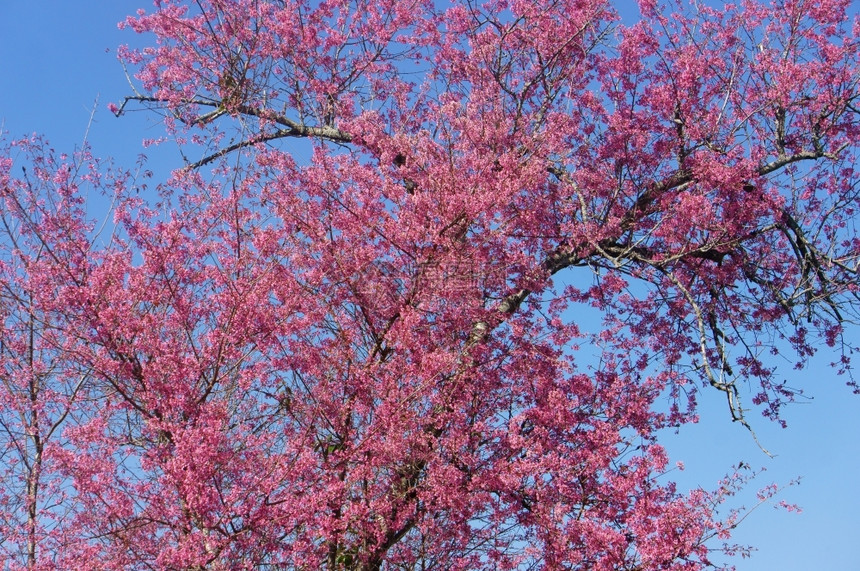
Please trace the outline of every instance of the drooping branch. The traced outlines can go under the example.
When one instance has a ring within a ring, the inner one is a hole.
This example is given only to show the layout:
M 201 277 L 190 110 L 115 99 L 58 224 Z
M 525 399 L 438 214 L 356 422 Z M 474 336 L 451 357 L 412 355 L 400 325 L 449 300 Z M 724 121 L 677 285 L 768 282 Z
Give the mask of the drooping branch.
M 611 261 L 616 268 L 630 262 L 657 269 L 676 285 L 687 300 L 696 318 L 702 356 L 701 369 L 711 385 L 726 394 L 732 418 L 755 434 L 744 417 L 735 380 L 724 380 L 722 374 L 731 370 L 725 346 L 725 337 L 713 312 L 705 314 L 691 293 L 679 283 L 669 267 L 685 259 L 701 259 L 721 265 L 726 256 L 736 255 L 743 252 L 744 244 L 768 231 L 779 230 L 786 236 L 794 251 L 801 273 L 802 292 L 808 309 L 822 299 L 838 322 L 845 320 L 828 286 L 832 280 L 827 274 L 821 260 L 830 258 L 822 255 L 808 239 L 805 231 L 788 209 L 783 207 L 774 222 L 751 231 L 724 244 L 695 248 L 674 253 L 657 252 L 642 243 L 627 244 L 618 239 L 604 239 L 593 242 L 584 241 L 573 246 L 563 245 L 547 255 L 541 265 L 549 278 L 567 268 L 588 264 L 590 260 L 600 259 Z M 635 228 L 642 218 L 651 214 L 654 201 L 664 193 L 685 187 L 695 182 L 694 175 L 688 171 L 678 171 L 660 183 L 652 185 L 636 199 L 619 224 L 618 236 L 622 236 Z M 481 321 L 473 326 L 469 344 L 481 341 L 517 311 L 532 292 L 528 289 L 519 289 L 498 302 L 495 322 Z M 847 145 L 843 145 L 834 153 L 828 153 L 819 148 L 814 151 L 804 151 L 782 156 L 757 168 L 758 176 L 766 176 L 797 162 L 822 159 L 837 160 Z M 795 302 L 744 268 L 744 277 L 759 286 L 764 286 L 789 315 Z M 706 352 L 709 338 L 715 345 L 720 361 L 721 374 L 718 378 L 710 368 Z M 551 166 L 546 170 L 561 182 L 571 183 L 564 170 Z M 818 282 L 821 294 L 815 295 L 809 283 L 813 280 Z M 840 268 L 856 274 L 858 270 L 839 263 Z M 710 326 L 711 336 L 707 332 L 706 323 Z

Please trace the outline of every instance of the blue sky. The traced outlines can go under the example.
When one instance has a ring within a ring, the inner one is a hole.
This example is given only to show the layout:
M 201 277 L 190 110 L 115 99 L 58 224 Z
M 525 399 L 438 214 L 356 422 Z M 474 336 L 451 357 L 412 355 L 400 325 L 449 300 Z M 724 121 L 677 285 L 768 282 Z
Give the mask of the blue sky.
M 800 476 L 802 481 L 779 496 L 804 508 L 802 514 L 789 514 L 764 505 L 751 515 L 736 532 L 735 540 L 759 547 L 751 559 L 734 561 L 740 571 L 764 570 L 801 571 L 812 569 L 860 570 L 860 556 L 856 548 L 860 526 L 860 495 L 856 486 L 860 464 L 860 402 L 827 365 L 835 356 L 822 353 L 806 371 L 793 371 L 787 362 L 784 373 L 792 385 L 804 387 L 813 399 L 789 408 L 785 415 L 790 427 L 785 430 L 754 414 L 749 415 L 761 441 L 777 457 L 770 459 L 760 451 L 746 430 L 732 423 L 721 393 L 707 392 L 701 397 L 701 424 L 683 428 L 680 434 L 666 434 L 664 442 L 674 459 L 685 461 L 687 470 L 671 474 L 683 486 L 713 487 L 719 477 L 740 461 L 768 470 L 738 501 L 749 506 L 755 503 L 755 489 L 771 482 L 786 483 Z M 8 1 L 0 2 L 0 120 L 2 130 L 15 139 L 36 132 L 46 135 L 58 151 L 70 151 L 83 142 L 86 132 L 97 156 L 114 156 L 118 165 L 130 168 L 142 150 L 141 140 L 161 134 L 158 118 L 145 112 L 131 113 L 117 119 L 106 110 L 108 102 L 118 102 L 130 91 L 123 70 L 115 56 L 117 44 L 141 42 L 131 31 L 119 32 L 115 23 L 140 7 L 151 8 L 146 0 L 103 0 L 99 1 L 41 0 L 34 2 Z M 146 150 L 157 179 L 182 163 L 179 154 L 173 147 Z

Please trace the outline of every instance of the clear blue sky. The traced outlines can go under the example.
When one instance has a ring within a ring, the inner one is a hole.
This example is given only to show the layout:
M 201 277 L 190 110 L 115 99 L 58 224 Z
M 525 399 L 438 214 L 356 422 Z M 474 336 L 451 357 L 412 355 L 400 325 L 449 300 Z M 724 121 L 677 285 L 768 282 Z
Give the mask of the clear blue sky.
M 860 570 L 860 494 L 858 490 L 860 457 L 860 402 L 826 364 L 834 357 L 823 353 L 811 368 L 795 373 L 787 363 L 785 374 L 794 386 L 803 386 L 814 399 L 786 410 L 789 429 L 783 430 L 756 415 L 750 415 L 762 443 L 777 456 L 773 460 L 764 455 L 741 426 L 731 424 L 722 395 L 706 393 L 702 398 L 702 423 L 684 428 L 679 435 L 667 434 L 664 442 L 675 459 L 685 461 L 686 471 L 672 474 L 682 486 L 700 485 L 709 489 L 731 466 L 741 461 L 768 470 L 756 484 L 783 483 L 802 476 L 802 483 L 785 491 L 781 497 L 802 506 L 802 514 L 789 514 L 764 505 L 751 515 L 736 532 L 736 541 L 756 545 L 759 549 L 751 559 L 734 561 L 740 571 L 764 570 L 803 571 L 817 569 Z M 115 156 L 117 164 L 130 167 L 142 150 L 140 140 L 161 134 L 157 117 L 144 113 L 132 113 L 117 120 L 106 109 L 107 102 L 119 102 L 130 90 L 114 52 L 117 44 L 141 42 L 131 31 L 118 32 L 116 22 L 140 7 L 151 8 L 146 0 L 107 0 L 78 2 L 68 0 L 0 1 L 0 126 L 13 138 L 37 132 L 46 135 L 58 151 L 69 151 L 82 142 L 95 107 L 94 121 L 89 129 L 89 140 L 98 156 Z M 164 172 L 181 164 L 177 150 L 166 147 L 148 151 L 151 169 Z M 754 503 L 755 484 L 741 500 L 748 506 Z

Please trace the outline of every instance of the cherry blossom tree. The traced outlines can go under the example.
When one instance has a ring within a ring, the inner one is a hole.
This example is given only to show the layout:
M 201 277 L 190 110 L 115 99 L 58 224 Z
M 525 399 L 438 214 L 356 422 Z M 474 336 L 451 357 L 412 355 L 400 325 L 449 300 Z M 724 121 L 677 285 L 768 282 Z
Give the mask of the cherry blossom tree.
M 730 419 L 754 429 L 753 410 L 780 422 L 780 408 L 797 394 L 781 382 L 774 356 L 788 353 L 800 366 L 823 343 L 834 350 L 840 370 L 850 374 L 851 346 L 842 329 L 857 317 L 859 239 L 856 226 L 860 23 L 849 15 L 850 0 L 713 3 L 640 0 L 638 22 L 625 24 L 609 2 L 597 0 L 450 2 L 423 1 L 161 0 L 122 24 L 154 40 L 145 49 L 122 49 L 134 92 L 112 108 L 118 114 L 139 106 L 163 115 L 166 135 L 189 158 L 162 184 L 106 167 L 85 152 L 57 157 L 37 138 L 12 144 L 1 154 L 0 342 L 0 562 L 10 569 L 157 569 L 699 569 L 711 565 L 738 518 L 717 512 L 739 477 L 684 495 L 670 482 L 658 431 L 696 420 L 696 395 L 711 388 L 725 395 Z M 99 224 L 87 213 L 85 195 L 110 198 L 112 218 Z

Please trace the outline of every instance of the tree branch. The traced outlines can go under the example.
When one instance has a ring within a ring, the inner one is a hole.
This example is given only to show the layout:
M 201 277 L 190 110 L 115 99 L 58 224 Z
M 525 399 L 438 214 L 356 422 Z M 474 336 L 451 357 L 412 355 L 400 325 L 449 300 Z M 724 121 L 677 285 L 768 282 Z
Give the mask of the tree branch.
M 229 112 L 256 117 L 285 127 L 268 134 L 261 134 L 246 140 L 241 141 L 223 149 L 198 161 L 187 167 L 193 169 L 198 168 L 236 150 L 271 140 L 290 137 L 301 138 L 317 138 L 339 143 L 350 143 L 353 139 L 352 135 L 331 125 L 315 126 L 309 126 L 273 112 L 258 109 L 252 106 L 242 105 L 235 106 L 232 111 L 228 111 L 221 102 L 210 101 L 201 99 L 182 100 L 182 104 L 210 107 L 215 109 L 211 112 L 200 115 L 191 120 L 186 119 L 175 113 L 176 118 L 190 126 L 207 123 Z M 128 103 L 132 101 L 165 104 L 169 103 L 168 99 L 151 96 L 135 95 L 125 97 L 122 103 L 115 112 L 116 117 L 122 115 Z

